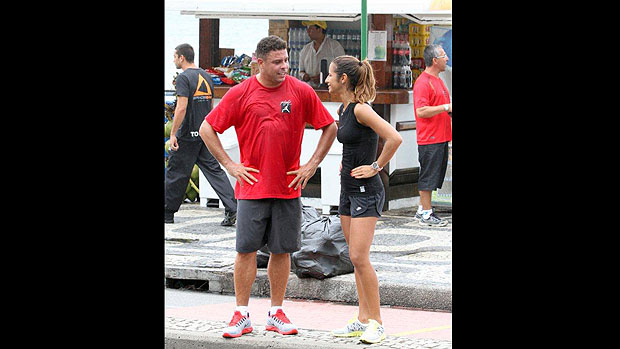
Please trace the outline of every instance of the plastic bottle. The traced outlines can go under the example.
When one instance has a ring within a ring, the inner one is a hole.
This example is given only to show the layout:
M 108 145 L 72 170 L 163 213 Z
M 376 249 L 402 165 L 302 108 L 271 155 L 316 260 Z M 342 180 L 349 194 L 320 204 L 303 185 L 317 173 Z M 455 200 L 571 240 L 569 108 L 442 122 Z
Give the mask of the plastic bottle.
M 392 87 L 395 89 L 399 88 L 400 77 L 399 70 L 398 66 L 393 66 L 393 70 Z
M 292 51 L 293 47 L 293 38 L 294 28 L 289 28 L 288 35 L 288 46 L 291 51 Z
M 407 40 L 403 43 L 404 45 L 404 65 L 410 66 L 411 64 L 411 47 L 409 43 L 409 40 Z
M 354 44 L 353 41 L 353 35 L 352 30 L 347 30 L 346 34 L 346 38 L 347 48 L 349 50 L 349 54 L 353 53 L 351 52 Z
M 406 65 L 407 66 L 404 66 L 405 77 L 405 81 L 404 88 L 409 89 L 413 88 L 412 87 L 412 73 L 410 67 Z
M 251 75 L 255 75 L 259 73 L 259 69 L 257 61 L 256 54 L 254 53 L 252 53 L 252 59 L 250 65 L 251 71 Z
M 400 66 L 400 60 L 398 54 L 398 50 L 396 41 L 393 41 L 392 53 L 393 63 L 393 67 L 398 66 Z

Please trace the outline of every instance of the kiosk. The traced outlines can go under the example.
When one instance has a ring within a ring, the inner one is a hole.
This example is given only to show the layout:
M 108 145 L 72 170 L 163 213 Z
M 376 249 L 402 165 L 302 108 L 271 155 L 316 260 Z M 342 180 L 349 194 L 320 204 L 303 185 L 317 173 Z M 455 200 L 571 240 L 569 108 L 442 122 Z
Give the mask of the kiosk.
M 380 174 L 385 187 L 386 199 L 384 210 L 418 205 L 419 199 L 417 185 L 419 170 L 412 88 L 393 88 L 398 57 L 394 55 L 405 37 L 410 46 L 410 56 L 419 55 L 419 49 L 414 53 L 413 44 L 424 45 L 410 30 L 417 27 L 429 29 L 435 26 L 451 29 L 452 13 L 450 0 L 411 0 L 405 1 L 383 0 L 367 0 L 367 31 L 382 34 L 386 37 L 385 58 L 378 59 L 373 55 L 362 54 L 361 58 L 368 57 L 374 69 L 377 83 L 377 95 L 372 108 L 401 134 L 403 142 L 393 157 Z M 220 65 L 221 60 L 219 42 L 219 18 L 269 19 L 269 32 L 264 35 L 277 35 L 290 42 L 289 33 L 296 28 L 303 28 L 302 21 L 311 20 L 328 21 L 328 29 L 334 30 L 330 35 L 338 36 L 342 33 L 359 32 L 362 13 L 361 0 L 343 0 L 339 1 L 315 0 L 303 3 L 279 0 L 252 2 L 242 0 L 210 1 L 172 1 L 172 6 L 183 14 L 199 17 L 199 66 L 204 69 Z M 340 180 L 338 172 L 343 146 L 336 140 L 314 176 L 302 192 L 302 202 L 320 208 L 324 214 L 333 213 L 339 203 Z M 304 133 L 300 163 L 307 163 L 318 142 L 321 133 L 308 126 Z M 334 119 L 338 120 L 337 110 L 342 102 L 330 95 L 326 88 L 314 88 L 317 94 Z M 219 136 L 232 158 L 239 157 L 235 129 L 230 129 Z M 201 173 L 200 181 L 201 205 L 205 206 L 209 200 L 218 199 Z M 215 104 L 219 101 L 231 86 L 221 85 L 215 87 Z M 355 38 L 352 45 L 347 42 L 349 52 L 354 54 L 357 47 Z M 380 138 L 378 148 L 378 156 L 384 144 Z M 410 62 L 408 68 L 421 68 Z M 231 184 L 235 186 L 235 179 L 231 177 Z M 345 35 L 345 40 L 350 40 L 350 36 Z

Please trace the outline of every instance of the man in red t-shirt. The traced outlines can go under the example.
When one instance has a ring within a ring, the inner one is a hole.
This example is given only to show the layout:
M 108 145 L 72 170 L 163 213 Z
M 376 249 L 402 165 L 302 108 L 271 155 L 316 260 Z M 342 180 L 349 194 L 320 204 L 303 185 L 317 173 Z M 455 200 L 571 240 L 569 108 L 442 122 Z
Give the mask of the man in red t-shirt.
M 253 330 L 247 310 L 251 287 L 256 275 L 256 251 L 266 244 L 271 252 L 267 270 L 270 283 L 271 308 L 268 314 L 266 329 L 285 334 L 296 334 L 297 330 L 281 309 L 290 270 L 290 254 L 301 248 L 301 192 L 329 150 L 336 136 L 337 130 L 334 120 L 311 87 L 288 74 L 289 64 L 285 41 L 273 35 L 263 39 L 258 43 L 256 53 L 260 70 L 259 74 L 230 89 L 215 108 L 207 115 L 200 129 L 200 135 L 211 152 L 230 174 L 236 178 L 235 195 L 238 201 L 236 236 L 236 256 L 234 272 L 234 283 L 237 307 L 228 328 L 223 333 L 223 337 L 238 337 Z M 316 149 L 309 162 L 300 166 L 301 145 L 306 122 L 323 131 Z M 240 150 L 240 163 L 234 163 L 224 150 L 216 133 L 222 133 L 231 126 L 235 126 Z
M 419 220 L 421 224 L 431 226 L 447 226 L 447 221 L 442 220 L 433 213 L 431 205 L 431 199 L 432 191 L 442 187 L 447 167 L 448 155 L 448 144 L 452 139 L 451 119 L 452 107 L 448 91 L 444 83 L 439 77 L 439 73 L 446 70 L 448 58 L 443 48 L 438 45 L 430 45 L 425 48 L 423 53 L 426 67 L 423 73 L 417 78 L 413 87 L 414 108 L 420 168 L 418 187 L 420 195 L 420 203 L 415 218 Z

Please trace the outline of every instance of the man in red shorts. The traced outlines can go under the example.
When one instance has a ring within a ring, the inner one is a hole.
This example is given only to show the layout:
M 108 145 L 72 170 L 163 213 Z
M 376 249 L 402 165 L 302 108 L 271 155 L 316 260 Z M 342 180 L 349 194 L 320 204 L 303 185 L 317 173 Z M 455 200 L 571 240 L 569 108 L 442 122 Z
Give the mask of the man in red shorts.
M 422 225 L 433 226 L 447 226 L 447 221 L 441 219 L 434 214 L 431 205 L 431 199 L 432 191 L 442 187 L 447 167 L 448 155 L 448 143 L 452 140 L 451 119 L 452 107 L 448 90 L 443 82 L 439 77 L 439 73 L 446 70 L 448 58 L 443 48 L 438 45 L 429 45 L 424 50 L 423 54 L 426 67 L 424 71 L 416 80 L 413 88 L 414 110 L 416 122 L 416 129 L 420 167 L 418 186 L 420 197 L 420 204 L 415 217 Z
M 256 51 L 260 72 L 228 91 L 217 106 L 207 115 L 199 131 L 202 138 L 210 151 L 232 176 L 236 177 L 235 195 L 238 201 L 236 235 L 236 255 L 234 271 L 234 283 L 237 306 L 229 326 L 223 333 L 223 337 L 238 337 L 253 330 L 247 310 L 251 288 L 257 273 L 256 251 L 266 244 L 271 252 L 267 270 L 270 283 L 271 308 L 268 314 L 266 329 L 284 334 L 297 334 L 297 329 L 284 314 L 282 306 L 290 269 L 290 254 L 301 248 L 301 192 L 329 150 L 336 136 L 337 130 L 334 120 L 311 87 L 288 74 L 289 67 L 286 42 L 276 36 L 269 36 L 259 41 Z M 323 131 L 316 149 L 308 163 L 300 166 L 301 145 L 306 122 Z M 223 149 L 216 133 L 222 133 L 231 126 L 235 127 L 240 149 L 240 163 L 234 163 Z

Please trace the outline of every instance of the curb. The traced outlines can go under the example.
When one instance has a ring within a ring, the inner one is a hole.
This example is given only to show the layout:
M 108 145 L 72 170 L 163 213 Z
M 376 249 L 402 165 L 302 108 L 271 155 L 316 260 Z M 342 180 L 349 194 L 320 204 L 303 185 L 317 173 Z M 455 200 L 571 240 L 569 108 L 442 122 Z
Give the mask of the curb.
M 380 296 L 382 305 L 398 306 L 428 310 L 452 311 L 452 289 L 447 287 L 434 287 L 427 284 L 397 284 L 380 281 L 379 286 Z M 287 285 L 285 297 L 302 299 L 349 303 L 357 304 L 357 292 L 353 274 L 346 274 L 320 280 L 312 278 L 299 278 L 291 272 Z M 165 278 L 170 279 L 197 280 L 209 281 L 207 291 L 224 294 L 234 294 L 233 267 L 219 268 L 206 268 L 176 267 L 166 266 L 165 271 Z M 270 289 L 266 270 L 259 269 L 251 289 L 251 296 L 269 297 Z

